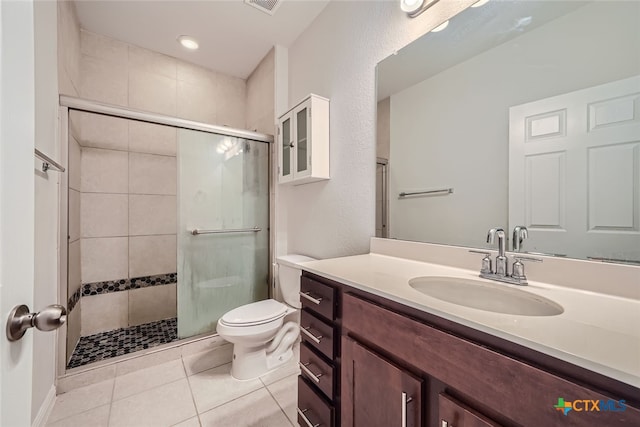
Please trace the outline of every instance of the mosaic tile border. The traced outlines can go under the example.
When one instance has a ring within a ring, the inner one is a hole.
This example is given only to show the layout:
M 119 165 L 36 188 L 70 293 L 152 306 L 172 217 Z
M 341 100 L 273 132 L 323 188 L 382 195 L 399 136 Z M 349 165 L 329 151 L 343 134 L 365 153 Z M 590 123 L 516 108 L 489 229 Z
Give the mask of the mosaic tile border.
M 81 296 L 81 288 L 78 288 L 69 298 L 67 304 L 67 310 L 69 314 L 75 307 L 79 301 Z
M 81 337 L 67 365 L 67 370 L 95 362 L 139 351 L 178 340 L 177 331 L 177 317 L 135 326 L 132 326 Z
M 164 274 L 149 276 L 145 276 L 128 279 L 123 279 L 111 281 L 98 282 L 83 284 L 82 289 L 82 296 L 90 296 L 142 288 L 153 286 L 165 285 L 177 283 L 177 273 L 167 273 L 169 274 Z

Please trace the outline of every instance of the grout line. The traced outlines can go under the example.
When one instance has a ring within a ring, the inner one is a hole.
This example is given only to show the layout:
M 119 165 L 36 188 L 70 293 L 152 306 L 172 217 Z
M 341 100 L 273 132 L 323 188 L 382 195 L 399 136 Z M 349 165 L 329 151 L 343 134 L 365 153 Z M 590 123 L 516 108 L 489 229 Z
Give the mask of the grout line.
M 112 405 L 115 402 L 119 402 L 139 395 L 145 393 L 176 383 L 187 378 L 179 378 L 172 381 L 157 385 L 153 387 L 119 398 L 112 401 Z M 140 372 L 140 371 L 135 371 L 131 373 Z M 128 374 L 119 376 L 123 377 Z M 115 380 L 114 382 L 114 390 L 115 388 Z M 150 369 L 154 367 L 152 367 L 145 369 Z
M 49 426 L 52 424 L 57 424 L 61 422 L 70 418 L 78 416 L 105 406 L 109 406 L 109 413 L 110 411 L 111 402 L 108 403 L 106 403 L 87 409 L 86 409 L 80 412 L 65 416 L 54 421 L 49 421 L 49 418 L 45 424 L 45 427 Z M 50 418 L 51 413 L 48 417 Z M 56 398 L 58 397 L 57 395 Z M 55 409 L 55 404 L 54 407 Z
M 285 410 L 273 393 L 271 391 L 267 385 L 265 385 L 265 388 L 269 394 L 275 402 L 280 409 L 281 411 L 292 426 L 293 426 L 293 423 L 289 418 Z M 283 380 L 289 377 L 285 377 L 281 379 Z M 296 394 L 297 392 L 297 385 L 296 387 Z M 281 380 L 279 380 L 275 382 L 279 382 Z M 276 383 L 271 383 L 274 384 Z
M 114 401 L 113 399 L 115 390 L 116 378 L 117 378 L 115 375 L 115 369 L 114 369 L 113 388 L 112 386 L 111 396 L 109 404 L 109 408 L 107 420 L 107 427 L 110 423 L 112 409 Z
M 183 356 L 182 357 L 182 354 L 180 358 L 187 382 L 191 395 L 192 400 L 198 421 L 198 422 L 201 426 L 198 407 L 196 403 L 195 398 L 189 378 Z

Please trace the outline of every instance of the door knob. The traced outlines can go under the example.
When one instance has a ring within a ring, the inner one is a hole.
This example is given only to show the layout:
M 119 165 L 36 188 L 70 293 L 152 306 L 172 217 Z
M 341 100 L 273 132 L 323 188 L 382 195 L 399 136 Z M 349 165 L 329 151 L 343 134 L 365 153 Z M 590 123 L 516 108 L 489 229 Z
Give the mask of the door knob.
M 34 327 L 42 331 L 51 331 L 56 329 L 66 322 L 67 312 L 63 306 L 55 304 L 45 307 L 42 311 L 35 313 L 31 313 L 28 306 L 24 305 L 15 306 L 10 313 L 7 321 L 6 330 L 6 334 L 9 341 L 17 341 L 23 337 L 27 329 Z

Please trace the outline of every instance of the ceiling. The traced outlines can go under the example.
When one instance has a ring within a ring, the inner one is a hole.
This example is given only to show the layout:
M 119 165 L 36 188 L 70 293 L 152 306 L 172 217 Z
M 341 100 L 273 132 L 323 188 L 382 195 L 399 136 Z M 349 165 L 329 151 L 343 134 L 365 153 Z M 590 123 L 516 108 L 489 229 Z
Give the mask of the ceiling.
M 81 28 L 171 56 L 236 77 L 247 78 L 262 59 L 274 45 L 290 46 L 327 5 L 329 0 L 282 0 L 273 17 L 247 4 L 242 0 L 170 1 L 158 0 L 102 1 L 75 1 Z M 197 51 L 188 51 L 177 43 L 176 38 L 180 35 L 189 35 L 198 40 L 200 47 Z

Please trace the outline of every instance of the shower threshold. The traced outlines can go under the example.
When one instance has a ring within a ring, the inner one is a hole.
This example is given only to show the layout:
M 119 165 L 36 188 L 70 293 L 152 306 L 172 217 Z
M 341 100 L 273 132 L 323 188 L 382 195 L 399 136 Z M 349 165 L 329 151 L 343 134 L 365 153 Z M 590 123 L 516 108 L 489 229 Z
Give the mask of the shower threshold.
M 164 344 L 173 342 L 178 340 L 177 331 L 177 318 L 172 318 L 139 325 L 117 329 L 83 337 L 81 337 L 67 365 L 67 369 L 75 368 L 99 361 L 132 353 Z

